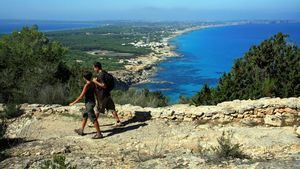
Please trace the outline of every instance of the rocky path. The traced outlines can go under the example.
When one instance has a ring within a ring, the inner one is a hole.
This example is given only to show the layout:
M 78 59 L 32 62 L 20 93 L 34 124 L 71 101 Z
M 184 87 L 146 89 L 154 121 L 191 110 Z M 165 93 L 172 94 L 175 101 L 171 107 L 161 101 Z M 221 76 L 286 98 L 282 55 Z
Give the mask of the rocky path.
M 300 139 L 295 133 L 294 127 L 267 127 L 261 126 L 251 127 L 247 127 L 236 124 L 228 124 L 226 125 L 206 123 L 201 125 L 194 122 L 179 122 L 161 119 L 123 119 L 125 126 L 115 129 L 111 127 L 115 120 L 105 116 L 100 117 L 100 125 L 105 138 L 98 140 L 91 139 L 95 130 L 87 127 L 85 136 L 79 136 L 72 131 L 80 126 L 80 116 L 75 114 L 45 114 L 41 112 L 37 112 L 33 114 L 26 114 L 11 123 L 8 129 L 7 136 L 11 138 L 24 138 L 24 140 L 16 140 L 12 148 L 6 149 L 12 156 L 0 163 L 0 168 L 39 168 L 44 161 L 51 158 L 57 154 L 65 156 L 67 162 L 80 168 L 165 168 L 273 168 L 300 168 Z M 243 144 L 242 148 L 243 152 L 250 156 L 250 159 L 238 159 L 221 162 L 211 162 L 203 156 L 204 150 L 217 145 L 217 138 L 220 137 L 223 131 L 231 131 L 233 134 L 232 142 Z

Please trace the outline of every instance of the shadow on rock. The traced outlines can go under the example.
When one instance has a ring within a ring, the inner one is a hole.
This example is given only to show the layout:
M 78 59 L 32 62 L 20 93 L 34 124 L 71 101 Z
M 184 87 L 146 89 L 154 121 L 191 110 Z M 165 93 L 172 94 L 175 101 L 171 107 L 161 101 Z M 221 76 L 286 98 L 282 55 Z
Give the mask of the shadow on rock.
M 16 146 L 21 144 L 31 142 L 36 141 L 38 140 L 26 140 L 23 138 L 2 138 L 4 139 L 0 139 L 0 145 L 1 149 L 0 150 L 2 150 Z
M 123 122 L 122 121 L 122 125 L 126 126 L 127 125 L 132 123 L 141 122 L 145 122 L 151 119 L 152 115 L 151 117 L 151 112 L 143 111 L 135 111 L 135 113 L 134 117 L 133 117 L 130 119 Z
M 107 130 L 102 131 L 103 133 L 107 133 L 110 132 L 106 137 L 108 137 L 113 135 L 118 134 L 132 130 L 139 129 L 137 128 L 142 127 L 147 125 L 149 124 L 143 123 L 151 119 L 152 116 L 151 116 L 150 112 L 140 111 L 136 111 L 135 114 L 136 115 L 132 118 L 122 122 L 122 126 L 124 126 L 125 127 L 120 127 Z M 114 124 L 103 124 L 105 125 L 100 125 L 100 127 L 106 126 L 110 126 Z M 141 123 L 139 124 L 134 125 L 126 126 L 133 123 Z M 87 134 L 94 134 L 97 132 L 92 132 L 90 133 L 84 133 Z
M 147 126 L 149 124 L 143 123 L 139 124 L 138 124 L 125 127 L 118 128 L 108 129 L 110 130 L 101 131 L 104 133 L 111 132 L 105 137 L 113 136 L 113 135 L 122 133 L 133 130 L 137 129 L 141 127 Z

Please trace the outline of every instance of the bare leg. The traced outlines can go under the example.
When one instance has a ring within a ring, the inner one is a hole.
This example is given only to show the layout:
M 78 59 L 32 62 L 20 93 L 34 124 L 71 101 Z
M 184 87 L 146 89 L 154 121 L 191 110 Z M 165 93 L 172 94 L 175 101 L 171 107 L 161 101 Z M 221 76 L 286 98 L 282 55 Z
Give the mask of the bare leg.
M 83 132 L 87 122 L 87 118 L 83 118 L 82 123 L 82 132 Z
M 101 133 L 101 131 L 99 125 L 98 120 L 95 120 L 94 125 L 94 126 L 96 130 L 98 135 L 102 134 Z
M 87 118 L 83 118 L 82 121 L 81 129 L 75 129 L 74 131 L 78 134 L 82 136 L 84 135 L 84 130 L 87 120 Z
M 120 121 L 119 117 L 118 116 L 116 111 L 112 112 L 114 118 L 115 118 L 118 124 Z

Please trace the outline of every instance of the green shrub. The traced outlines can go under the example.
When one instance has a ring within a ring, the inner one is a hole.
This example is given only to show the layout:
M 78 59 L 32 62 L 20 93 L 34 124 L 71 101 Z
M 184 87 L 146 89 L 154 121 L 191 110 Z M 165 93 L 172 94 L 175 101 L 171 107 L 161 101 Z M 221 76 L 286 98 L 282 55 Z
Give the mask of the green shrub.
M 32 28 L 25 27 L 19 32 L 14 32 L 8 35 L 2 36 L 0 40 L 0 102 L 5 103 L 38 103 L 51 104 L 56 103 L 61 104 L 65 104 L 79 95 L 82 85 L 82 74 L 88 65 L 81 65 L 74 62 L 66 63 L 67 59 L 66 60 L 68 50 L 58 42 L 49 40 L 44 33 L 38 31 L 37 27 L 33 26 Z M 72 57 L 75 54 L 75 58 L 83 53 L 83 52 L 77 54 L 71 53 Z M 89 69 L 93 68 L 89 61 Z M 120 66 L 114 62 L 114 67 Z M 107 59 L 105 63 L 110 63 Z M 93 61 L 97 59 L 94 57 Z
M 59 82 L 68 81 L 69 75 L 63 62 L 63 56 L 67 53 L 67 49 L 57 42 L 50 41 L 43 33 L 39 32 L 36 26 L 31 27 L 33 28 L 24 27 L 20 32 L 14 32 L 8 35 L 1 37 L 0 42 L 0 89 L 1 87 L 0 96 L 0 102 L 8 103 L 9 102 L 28 102 L 37 98 L 40 90 L 46 85 L 52 85 Z
M 243 145 L 236 143 L 235 145 L 232 141 L 233 133 L 229 131 L 225 132 L 222 132 L 222 135 L 218 138 L 217 139 L 218 144 L 217 146 L 213 146 L 206 148 L 201 147 L 201 144 L 199 144 L 199 155 L 208 162 L 217 163 L 228 160 L 237 159 L 235 158 L 242 159 L 250 159 L 250 157 L 244 153 L 241 149 L 241 146 Z
M 112 96 L 115 102 L 122 105 L 127 104 L 135 105 L 143 107 L 160 107 L 167 106 L 168 104 L 168 98 L 161 93 L 159 92 L 151 92 L 147 89 L 140 90 L 134 89 L 130 88 L 132 89 L 130 89 L 126 91 L 117 90 L 112 92 Z
M 10 104 L 6 104 L 4 108 L 4 110 L 1 114 L 1 117 L 4 118 L 10 119 L 13 118 L 18 117 L 23 114 L 22 110 L 20 110 L 20 106 L 15 104 L 9 103 Z
M 202 105 L 209 105 L 211 101 L 212 93 L 212 92 L 209 86 L 207 85 L 209 84 L 205 84 L 201 90 L 196 95 L 192 97 L 190 101 L 191 103 L 192 104 L 197 106 Z
M 218 143 L 218 146 L 214 147 L 212 147 L 212 151 L 213 151 L 216 158 L 221 159 L 229 159 L 238 158 L 242 159 L 247 157 L 242 151 L 241 149 L 240 149 L 242 145 L 237 143 L 237 144 L 232 143 L 233 132 L 223 132 L 221 136 L 217 139 Z
M 189 98 L 185 96 L 179 96 L 179 100 L 178 103 L 181 104 L 189 104 L 191 102 L 190 98 Z
M 66 163 L 66 157 L 62 155 L 55 155 L 52 160 L 47 160 L 42 163 L 41 168 L 42 169 L 74 169 L 78 168 L 75 166 L 70 165 L 72 164 Z

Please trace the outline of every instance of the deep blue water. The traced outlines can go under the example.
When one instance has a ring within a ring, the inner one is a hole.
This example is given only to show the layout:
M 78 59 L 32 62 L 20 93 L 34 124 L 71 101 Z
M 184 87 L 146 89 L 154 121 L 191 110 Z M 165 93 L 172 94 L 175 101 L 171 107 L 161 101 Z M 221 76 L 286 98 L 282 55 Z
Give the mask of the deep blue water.
M 277 33 L 282 32 L 290 35 L 288 41 L 300 45 L 300 24 L 248 24 L 250 25 L 229 26 L 204 29 L 191 32 L 178 37 L 172 40 L 172 43 L 178 47 L 176 51 L 183 56 L 175 58 L 172 58 L 159 64 L 157 74 L 151 78 L 152 82 L 136 86 L 142 88 L 147 88 L 153 91 L 160 91 L 169 97 L 171 102 L 177 102 L 180 95 L 191 96 L 200 90 L 205 83 L 207 83 L 211 86 L 215 86 L 217 84 L 220 77 L 224 72 L 229 72 L 236 58 L 242 57 L 245 52 L 253 45 L 258 45 L 264 40 Z
M 25 26 L 26 26 L 38 25 L 39 30 L 42 31 L 48 31 L 65 30 L 76 29 L 85 28 L 96 27 L 100 25 L 100 23 L 92 22 L 82 22 L 56 21 L 33 21 L 27 20 L 29 21 L 23 20 L 25 21 L 19 20 L 0 20 L 0 33 L 10 33 L 14 31 L 18 31 L 20 30 Z

